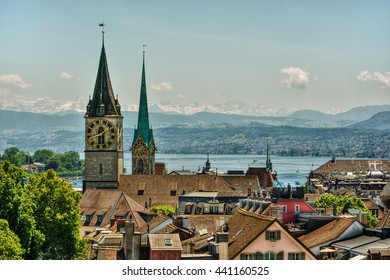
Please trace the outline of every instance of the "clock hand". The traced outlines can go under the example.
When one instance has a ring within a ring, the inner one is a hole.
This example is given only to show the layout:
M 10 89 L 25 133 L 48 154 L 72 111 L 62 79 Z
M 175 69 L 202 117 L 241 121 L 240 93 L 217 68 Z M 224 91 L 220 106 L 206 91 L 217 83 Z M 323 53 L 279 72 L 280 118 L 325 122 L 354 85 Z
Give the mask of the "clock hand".
M 101 136 L 106 132 L 110 129 L 109 128 L 105 128 L 103 132 L 102 130 L 102 132 L 95 135 L 89 137 L 90 139 L 93 138 Z

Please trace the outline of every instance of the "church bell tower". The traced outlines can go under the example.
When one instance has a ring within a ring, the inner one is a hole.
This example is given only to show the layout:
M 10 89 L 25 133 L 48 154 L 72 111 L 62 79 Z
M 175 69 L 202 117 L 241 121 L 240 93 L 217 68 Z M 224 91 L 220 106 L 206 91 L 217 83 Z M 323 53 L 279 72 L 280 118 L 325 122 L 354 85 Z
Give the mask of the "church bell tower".
M 103 27 L 102 34 L 102 46 L 99 65 L 93 94 L 90 98 L 84 118 L 85 118 L 85 178 L 83 182 L 83 189 L 110 188 L 118 188 L 120 174 L 123 174 L 124 167 L 123 152 L 123 138 L 122 134 L 123 124 L 123 117 L 121 113 L 121 107 L 117 98 L 115 98 L 110 79 L 104 43 L 104 24 L 99 25 Z
M 150 175 L 155 174 L 155 153 L 156 149 L 152 130 L 149 125 L 149 120 L 147 100 L 146 82 L 145 71 L 145 46 L 144 44 L 143 57 L 143 61 L 139 107 L 138 120 L 137 127 L 134 131 L 134 135 L 131 149 L 132 155 L 132 175 Z

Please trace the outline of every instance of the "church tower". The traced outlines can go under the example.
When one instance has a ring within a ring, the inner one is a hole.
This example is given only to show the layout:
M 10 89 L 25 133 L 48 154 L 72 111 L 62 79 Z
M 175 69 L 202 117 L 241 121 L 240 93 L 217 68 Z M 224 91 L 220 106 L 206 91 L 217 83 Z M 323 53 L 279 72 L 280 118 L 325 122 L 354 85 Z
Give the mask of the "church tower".
M 138 120 L 137 128 L 134 131 L 134 135 L 131 149 L 132 153 L 132 175 L 150 175 L 155 174 L 155 153 L 156 149 L 152 130 L 149 125 L 149 116 L 148 112 L 146 84 L 145 69 L 145 48 L 143 54 L 143 61 L 139 107 Z
M 85 118 L 85 179 L 83 183 L 83 189 L 96 188 L 117 188 L 120 175 L 123 174 L 124 167 L 123 152 L 123 138 L 122 133 L 123 125 L 123 117 L 121 113 L 121 107 L 117 98 L 115 98 L 110 79 L 104 43 L 104 28 L 102 31 L 102 46 L 99 65 L 93 94 L 90 98 L 84 118 Z M 105 24 L 100 24 L 103 28 Z

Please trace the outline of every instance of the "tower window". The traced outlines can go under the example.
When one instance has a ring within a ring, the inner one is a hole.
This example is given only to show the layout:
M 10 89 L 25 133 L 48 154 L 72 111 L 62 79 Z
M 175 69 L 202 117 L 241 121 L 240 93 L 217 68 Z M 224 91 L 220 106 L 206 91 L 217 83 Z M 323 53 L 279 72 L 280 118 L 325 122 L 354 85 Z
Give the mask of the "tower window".
M 99 164 L 99 174 L 102 174 L 103 172 L 103 164 Z
M 143 162 L 141 159 L 138 161 L 138 168 L 137 173 L 139 174 L 143 174 L 144 169 Z

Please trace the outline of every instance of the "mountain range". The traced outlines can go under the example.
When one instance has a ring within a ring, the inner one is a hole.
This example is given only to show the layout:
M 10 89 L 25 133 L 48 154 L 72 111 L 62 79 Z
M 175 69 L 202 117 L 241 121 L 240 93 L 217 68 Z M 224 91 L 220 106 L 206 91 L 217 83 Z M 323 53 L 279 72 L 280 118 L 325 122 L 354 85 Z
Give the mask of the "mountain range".
M 150 123 L 154 131 L 155 138 L 160 153 L 198 153 L 239 154 L 264 153 L 265 138 L 272 138 L 272 151 L 278 155 L 322 156 L 365 157 L 390 157 L 390 105 L 358 107 L 346 112 L 332 115 L 310 110 L 301 110 L 285 116 L 253 116 L 204 112 L 187 115 L 174 113 L 150 112 Z M 84 113 L 67 111 L 51 114 L 12 111 L 0 110 L 0 153 L 9 147 L 16 146 L 22 150 L 30 152 L 44 148 L 59 152 L 70 150 L 83 151 L 85 143 L 84 134 L 85 121 L 83 117 Z M 124 134 L 125 148 L 128 152 L 131 145 L 133 130 L 136 125 L 138 116 L 137 112 L 122 111 L 124 118 Z

